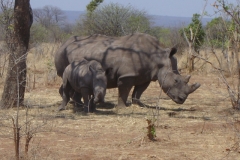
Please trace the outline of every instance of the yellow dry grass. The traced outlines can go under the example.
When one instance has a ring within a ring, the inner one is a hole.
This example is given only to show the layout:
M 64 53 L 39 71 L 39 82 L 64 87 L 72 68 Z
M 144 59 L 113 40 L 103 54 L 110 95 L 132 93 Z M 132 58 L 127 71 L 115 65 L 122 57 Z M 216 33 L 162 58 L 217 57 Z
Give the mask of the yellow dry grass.
M 25 102 L 30 107 L 29 112 L 29 118 L 32 122 L 32 127 L 39 127 L 35 135 L 30 144 L 30 148 L 29 155 L 30 159 L 93 159 L 99 160 L 120 159 L 118 160 L 129 159 L 133 160 L 144 159 L 180 160 L 191 159 L 199 160 L 220 159 L 238 160 L 240 156 L 239 139 L 240 124 L 238 111 L 231 109 L 231 105 L 225 85 L 219 79 L 219 77 L 209 65 L 204 66 L 192 75 L 191 83 L 198 82 L 203 84 L 197 91 L 190 95 L 183 105 L 177 105 L 161 92 L 157 82 L 152 82 L 147 90 L 143 94 L 141 99 L 145 106 L 141 107 L 135 105 L 131 105 L 125 109 L 116 110 L 115 106 L 117 102 L 117 89 L 107 90 L 106 103 L 97 106 L 97 112 L 93 114 L 86 114 L 82 112 L 74 112 L 72 104 L 68 104 L 67 110 L 62 112 L 56 112 L 57 107 L 61 104 L 61 98 L 58 93 L 58 88 L 61 82 L 54 71 L 53 58 L 54 51 L 57 47 L 53 49 L 49 49 L 41 55 L 36 54 L 36 48 L 30 49 L 28 60 L 28 73 L 29 81 Z M 1 159 L 12 159 L 14 156 L 13 140 L 12 139 L 11 116 L 16 116 L 16 109 L 0 110 L 0 143 L 1 141 L 0 150 Z M 157 137 L 155 141 L 150 141 L 146 138 L 147 126 L 146 119 L 151 119 L 155 114 L 156 122 L 156 133 Z M 26 110 L 22 108 L 20 111 L 20 124 L 24 126 Z M 179 67 L 184 69 L 184 65 L 186 56 L 178 56 L 179 63 Z M 24 134 L 21 143 L 21 155 L 23 155 L 24 149 Z M 36 77 L 36 88 L 33 89 L 33 77 L 34 73 Z M 201 67 L 204 62 L 198 61 L 195 66 Z M 209 55 L 212 62 L 216 64 L 214 58 Z M 44 49 L 51 47 L 45 44 Z M 186 70 L 182 69 L 182 75 Z M 22 133 L 26 129 L 22 127 Z M 32 69 L 35 64 L 36 69 Z

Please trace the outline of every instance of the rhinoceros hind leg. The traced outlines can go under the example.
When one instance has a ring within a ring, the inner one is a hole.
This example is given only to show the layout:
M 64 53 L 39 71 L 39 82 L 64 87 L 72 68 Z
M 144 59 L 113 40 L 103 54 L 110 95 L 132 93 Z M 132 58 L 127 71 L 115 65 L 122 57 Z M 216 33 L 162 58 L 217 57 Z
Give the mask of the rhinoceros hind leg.
M 61 85 L 59 89 L 59 93 L 61 96 L 62 98 L 63 94 L 63 85 Z
M 58 110 L 61 111 L 61 110 L 65 110 L 65 108 L 70 99 L 69 91 L 71 90 L 71 87 L 69 83 L 67 81 L 66 85 L 62 85 L 60 89 L 59 88 L 59 92 L 62 87 L 62 98 L 63 100 L 61 105 L 60 105 Z

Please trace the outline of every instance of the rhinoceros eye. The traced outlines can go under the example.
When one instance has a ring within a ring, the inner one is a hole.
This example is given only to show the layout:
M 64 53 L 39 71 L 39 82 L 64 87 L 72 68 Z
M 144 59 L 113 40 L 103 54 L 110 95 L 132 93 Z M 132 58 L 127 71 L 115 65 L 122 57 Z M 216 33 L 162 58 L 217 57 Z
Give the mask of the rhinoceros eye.
M 175 79 L 175 83 L 178 83 L 180 81 L 177 79 Z

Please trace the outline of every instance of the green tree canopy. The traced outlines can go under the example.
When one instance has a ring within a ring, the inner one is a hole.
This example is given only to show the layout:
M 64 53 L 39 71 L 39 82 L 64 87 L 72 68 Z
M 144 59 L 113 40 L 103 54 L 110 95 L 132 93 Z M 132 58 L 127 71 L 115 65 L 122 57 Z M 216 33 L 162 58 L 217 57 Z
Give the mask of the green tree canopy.
M 223 47 L 225 44 L 227 39 L 227 29 L 230 24 L 230 23 L 222 19 L 222 17 L 218 17 L 211 20 L 211 21 L 207 23 L 206 28 L 206 34 L 207 34 L 210 45 L 214 47 Z
M 200 47 L 202 46 L 204 42 L 205 35 L 204 28 L 203 30 L 202 24 L 200 20 L 200 14 L 193 14 L 192 21 L 188 26 L 181 31 L 182 32 L 181 34 L 183 35 L 185 31 L 186 36 L 188 40 L 188 41 L 193 43 L 193 47 L 196 52 L 198 52 Z
M 91 13 L 104 1 L 102 0 L 92 0 L 86 7 L 88 12 L 92 12 Z

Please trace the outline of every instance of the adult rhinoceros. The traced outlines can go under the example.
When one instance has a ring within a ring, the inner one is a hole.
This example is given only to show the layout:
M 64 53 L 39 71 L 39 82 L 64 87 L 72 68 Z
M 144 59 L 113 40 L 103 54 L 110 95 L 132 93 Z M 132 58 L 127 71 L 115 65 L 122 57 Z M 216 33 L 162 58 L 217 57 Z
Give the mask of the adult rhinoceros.
M 200 87 L 200 84 L 196 83 L 192 85 L 187 84 L 191 76 L 184 77 L 176 72 L 173 72 L 173 67 L 171 61 L 173 56 L 177 50 L 176 48 L 168 49 L 161 48 L 158 40 L 150 35 L 141 33 L 137 33 L 121 37 L 110 37 L 102 35 L 95 35 L 84 37 L 73 36 L 66 41 L 55 54 L 55 64 L 58 76 L 62 77 L 64 70 L 68 64 L 76 60 L 83 58 L 87 60 L 95 60 L 101 63 L 104 70 L 111 69 L 111 73 L 107 77 L 107 88 L 114 88 L 118 87 L 119 96 L 118 97 L 118 106 L 126 106 L 127 98 L 132 87 L 134 86 L 132 97 L 133 98 L 139 99 L 141 95 L 151 82 L 157 80 L 165 93 L 176 103 L 181 104 L 185 101 L 188 95 Z

